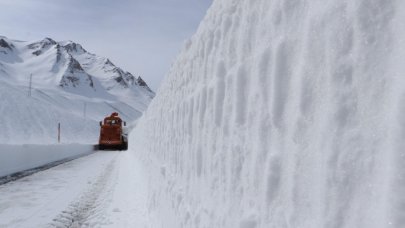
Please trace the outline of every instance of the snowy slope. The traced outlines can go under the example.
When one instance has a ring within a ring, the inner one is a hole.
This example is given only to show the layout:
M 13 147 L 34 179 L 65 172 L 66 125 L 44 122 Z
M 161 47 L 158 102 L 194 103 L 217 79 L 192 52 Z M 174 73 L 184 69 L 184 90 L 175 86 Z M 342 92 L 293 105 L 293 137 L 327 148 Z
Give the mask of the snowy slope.
M 193 38 L 188 41 L 154 99 L 132 135 L 132 148 L 150 168 L 150 210 L 166 219 L 160 227 L 239 227 L 243 228 L 268 227 L 314 228 L 335 227 L 367 228 L 405 227 L 405 143 L 405 123 L 403 115 L 405 108 L 405 25 L 405 2 L 377 0 L 305 0 L 301 1 L 279 0 L 216 0 Z
M 99 130 L 98 122 L 104 117 L 114 111 L 119 112 L 123 119 L 129 122 L 137 119 L 146 108 L 154 95 L 143 80 L 135 77 L 111 63 L 104 63 L 104 58 L 88 52 L 79 45 L 71 41 L 57 42 L 49 38 L 33 42 L 29 42 L 13 40 L 0 36 L 0 98 L 0 110 L 2 131 L 0 131 L 0 143 L 39 143 L 44 144 L 55 143 L 57 139 L 57 124 L 62 123 L 62 142 L 96 143 Z M 32 94 L 29 98 L 29 86 L 32 73 Z

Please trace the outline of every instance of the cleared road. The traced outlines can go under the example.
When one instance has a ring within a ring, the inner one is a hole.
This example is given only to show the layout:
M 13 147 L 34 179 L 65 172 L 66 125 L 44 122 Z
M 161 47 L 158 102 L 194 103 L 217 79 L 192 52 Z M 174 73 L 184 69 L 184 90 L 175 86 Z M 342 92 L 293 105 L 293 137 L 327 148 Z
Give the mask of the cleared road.
M 106 151 L 92 154 L 60 165 L 55 167 L 0 186 L 0 227 L 148 227 L 150 217 L 147 212 L 147 183 L 142 166 L 130 151 L 122 152 Z

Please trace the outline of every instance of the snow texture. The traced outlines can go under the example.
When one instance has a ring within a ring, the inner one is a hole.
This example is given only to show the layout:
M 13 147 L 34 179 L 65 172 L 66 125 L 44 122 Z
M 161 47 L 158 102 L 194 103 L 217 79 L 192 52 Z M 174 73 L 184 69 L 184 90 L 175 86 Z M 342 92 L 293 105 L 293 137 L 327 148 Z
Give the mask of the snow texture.
M 151 227 L 150 224 L 159 220 L 148 212 L 148 184 L 145 168 L 138 160 L 131 151 L 122 152 L 102 151 L 71 161 L 49 169 L 0 186 L 0 227 L 113 227 Z
M 62 144 L 54 145 L 0 145 L 0 177 L 1 177 L 18 172 L 34 168 L 54 162 L 70 158 L 74 158 L 80 156 L 92 153 L 93 151 L 93 145 L 66 144 Z
M 71 215 L 68 213 L 76 208 L 84 210 L 82 206 L 76 206 L 76 204 L 84 204 L 88 200 L 90 206 L 96 205 L 96 202 L 89 202 L 93 199 L 85 199 L 81 197 L 90 191 L 99 189 L 100 182 L 98 180 L 103 177 L 109 182 L 112 170 L 110 165 L 114 162 L 119 153 L 97 153 L 61 165 L 48 170 L 43 171 L 16 181 L 5 184 L 0 186 L 0 191 L 2 196 L 0 199 L 0 227 L 80 227 L 68 223 L 64 224 L 62 217 L 64 215 Z M 93 196 L 98 198 L 101 192 L 93 192 Z
M 272 227 L 310 228 L 405 227 L 405 123 L 404 119 L 405 103 L 405 1 L 365 0 L 272 0 L 216 0 L 194 36 L 188 41 L 132 135 L 130 147 L 138 153 L 150 174 L 149 212 L 157 213 L 163 221 L 155 227 L 237 227 L 241 228 Z

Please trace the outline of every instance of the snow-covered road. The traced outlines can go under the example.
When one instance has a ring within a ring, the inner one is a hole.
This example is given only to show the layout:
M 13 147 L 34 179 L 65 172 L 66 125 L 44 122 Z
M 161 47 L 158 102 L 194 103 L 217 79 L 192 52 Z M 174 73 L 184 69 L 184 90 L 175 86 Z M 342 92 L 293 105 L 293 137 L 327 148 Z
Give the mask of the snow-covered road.
M 32 175 L 0 186 L 0 227 L 148 227 L 150 217 L 147 212 L 147 200 L 148 186 L 142 165 L 131 152 L 119 152 L 107 151 L 93 154 Z

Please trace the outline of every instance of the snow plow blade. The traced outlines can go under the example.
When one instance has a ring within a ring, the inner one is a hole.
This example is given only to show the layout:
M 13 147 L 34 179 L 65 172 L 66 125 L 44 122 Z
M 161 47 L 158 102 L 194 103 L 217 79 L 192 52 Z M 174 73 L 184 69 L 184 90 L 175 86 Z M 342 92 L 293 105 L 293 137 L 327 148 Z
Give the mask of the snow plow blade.
M 115 145 L 110 145 L 102 144 L 96 145 L 97 149 L 97 150 L 101 151 L 99 150 L 117 150 L 121 151 L 122 150 L 126 150 L 128 149 L 128 145 L 127 142 L 123 142 L 123 144 Z

